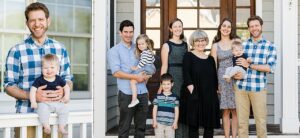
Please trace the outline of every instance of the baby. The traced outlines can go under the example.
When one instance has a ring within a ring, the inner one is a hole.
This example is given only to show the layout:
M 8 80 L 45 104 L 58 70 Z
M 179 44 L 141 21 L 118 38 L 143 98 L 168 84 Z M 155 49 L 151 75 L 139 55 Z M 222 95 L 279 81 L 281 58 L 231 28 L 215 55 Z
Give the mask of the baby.
M 232 52 L 233 56 L 232 60 L 233 62 L 233 66 L 231 67 L 226 68 L 225 75 L 224 73 L 223 78 L 228 82 L 230 82 L 232 77 L 239 72 L 242 73 L 243 76 L 245 76 L 247 70 L 248 69 L 244 67 L 236 64 L 237 59 L 239 58 L 243 58 L 247 60 L 247 62 L 251 63 L 252 62 L 250 58 L 245 54 L 244 55 L 244 51 L 243 46 L 241 42 L 236 40 L 237 41 L 233 41 L 232 46 Z
M 42 59 L 42 75 L 35 80 L 30 90 L 30 96 L 31 108 L 37 109 L 37 112 L 39 116 L 39 119 L 42 124 L 44 128 L 44 132 L 47 134 L 51 134 L 51 128 L 49 124 L 49 120 L 50 114 L 51 112 L 55 112 L 58 114 L 59 132 L 60 132 L 64 135 L 68 134 L 68 132 L 64 128 L 67 122 L 68 116 L 68 110 L 65 104 L 65 103 L 69 102 L 70 96 L 70 88 L 66 83 L 66 81 L 59 76 L 57 75 L 59 71 L 59 61 L 58 56 L 50 54 L 46 54 Z M 37 103 L 36 98 L 37 87 L 46 85 L 48 86 L 43 90 L 57 90 L 57 86 L 59 86 L 63 87 L 64 93 L 64 95 L 61 101 L 54 101 Z

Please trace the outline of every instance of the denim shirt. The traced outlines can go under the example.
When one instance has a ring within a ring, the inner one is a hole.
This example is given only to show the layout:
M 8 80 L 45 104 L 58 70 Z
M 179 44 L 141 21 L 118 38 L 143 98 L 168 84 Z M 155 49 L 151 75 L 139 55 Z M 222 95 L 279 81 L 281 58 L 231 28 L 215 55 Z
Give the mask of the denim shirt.
M 110 68 L 112 72 L 112 74 L 116 73 L 117 71 L 121 71 L 128 74 L 132 74 L 133 72 L 131 69 L 132 66 L 137 66 L 137 65 L 139 61 L 137 57 L 135 55 L 135 45 L 133 44 L 132 43 L 130 47 L 128 47 L 123 43 L 125 42 L 120 42 L 120 43 L 113 47 L 108 51 L 108 57 L 107 57 Z M 132 91 L 130 87 L 130 80 L 117 78 L 117 83 L 118 89 L 127 95 L 132 95 Z M 148 92 L 147 88 L 146 87 L 145 82 L 141 82 L 143 83 L 137 83 L 137 94 L 143 94 Z

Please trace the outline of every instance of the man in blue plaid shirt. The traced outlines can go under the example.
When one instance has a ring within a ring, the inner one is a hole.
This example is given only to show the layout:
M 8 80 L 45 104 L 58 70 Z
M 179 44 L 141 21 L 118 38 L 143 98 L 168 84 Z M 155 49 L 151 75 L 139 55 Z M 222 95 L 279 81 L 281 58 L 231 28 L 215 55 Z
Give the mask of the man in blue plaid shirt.
M 30 88 L 35 79 L 41 75 L 41 60 L 44 55 L 49 54 L 54 54 L 58 56 L 60 61 L 60 70 L 59 74 L 62 78 L 66 80 L 67 84 L 72 88 L 72 76 L 70 72 L 70 61 L 67 52 L 66 48 L 60 43 L 54 40 L 47 37 L 46 32 L 50 23 L 49 13 L 48 9 L 44 4 L 36 2 L 31 4 L 27 7 L 25 12 L 26 20 L 26 24 L 30 31 L 31 35 L 21 43 L 18 44 L 12 47 L 9 52 L 6 59 L 6 66 L 4 84 L 5 90 L 7 94 L 17 99 L 16 104 L 16 113 L 27 113 L 35 111 L 30 107 L 29 94 Z M 42 90 L 47 87 L 43 86 L 38 88 L 36 95 L 37 102 L 58 101 L 62 98 L 63 94 L 63 90 L 61 87 L 54 91 Z M 35 137 L 34 128 L 28 127 L 28 133 L 27 137 Z
M 247 73 L 244 78 L 239 74 L 235 77 L 236 81 L 235 92 L 237 110 L 238 120 L 238 136 L 241 138 L 248 138 L 249 115 L 250 113 L 250 103 L 253 110 L 256 126 L 257 136 L 259 138 L 266 138 L 267 136 L 266 122 L 267 108 L 266 104 L 267 96 L 267 80 L 266 73 L 274 73 L 275 66 L 276 62 L 276 49 L 274 45 L 269 41 L 265 39 L 262 35 L 262 30 L 263 20 L 258 16 L 251 16 L 247 21 L 248 29 L 252 37 L 245 42 L 243 44 L 245 52 L 252 60 L 250 64 L 246 60 L 241 58 L 237 60 L 237 64 L 243 66 L 247 68 Z

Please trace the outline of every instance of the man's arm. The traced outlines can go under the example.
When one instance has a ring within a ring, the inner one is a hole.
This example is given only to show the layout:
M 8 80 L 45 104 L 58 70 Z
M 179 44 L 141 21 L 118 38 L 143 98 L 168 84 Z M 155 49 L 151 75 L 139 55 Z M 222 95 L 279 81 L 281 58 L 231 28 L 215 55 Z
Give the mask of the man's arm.
M 250 64 L 247 60 L 243 58 L 239 58 L 236 63 L 238 64 L 236 65 L 240 65 L 246 68 L 250 68 L 250 69 L 259 71 L 264 72 L 265 72 L 269 73 L 271 70 L 270 66 L 267 64 L 260 64 L 262 65 L 254 64 Z
M 137 75 L 135 74 L 130 74 L 120 71 L 115 71 L 117 72 L 113 73 L 113 76 L 117 78 L 123 79 L 127 79 L 129 80 L 133 79 L 137 81 L 138 82 L 143 82 L 147 80 L 148 79 L 150 78 L 144 73 L 141 73 Z
M 29 98 L 29 93 L 21 89 L 14 85 L 15 86 L 7 86 L 5 89 L 5 90 L 8 95 L 20 100 L 28 100 Z

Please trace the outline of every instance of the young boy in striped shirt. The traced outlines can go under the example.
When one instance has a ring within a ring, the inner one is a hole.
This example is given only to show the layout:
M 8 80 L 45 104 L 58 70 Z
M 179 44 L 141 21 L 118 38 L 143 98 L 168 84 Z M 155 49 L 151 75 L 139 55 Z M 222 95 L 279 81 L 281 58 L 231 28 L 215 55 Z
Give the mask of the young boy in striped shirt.
M 161 76 L 161 84 L 163 91 L 163 93 L 157 95 L 153 102 L 154 107 L 153 108 L 153 126 L 155 129 L 155 136 L 161 138 L 174 138 L 175 136 L 175 130 L 179 126 L 177 126 L 179 115 L 179 101 L 177 95 L 171 92 L 171 91 L 173 84 L 173 79 L 171 75 L 167 73 L 166 73 Z

